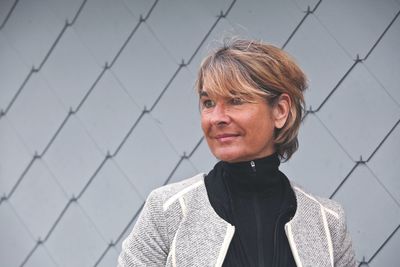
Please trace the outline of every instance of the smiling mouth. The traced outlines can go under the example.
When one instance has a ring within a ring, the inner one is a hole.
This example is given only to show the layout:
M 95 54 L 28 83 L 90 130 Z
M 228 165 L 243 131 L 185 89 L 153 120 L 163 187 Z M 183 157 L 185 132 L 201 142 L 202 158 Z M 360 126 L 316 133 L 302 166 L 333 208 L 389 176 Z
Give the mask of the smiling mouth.
M 216 135 L 215 138 L 217 141 L 222 142 L 228 142 L 233 140 L 239 136 L 238 134 L 219 134 L 221 135 Z

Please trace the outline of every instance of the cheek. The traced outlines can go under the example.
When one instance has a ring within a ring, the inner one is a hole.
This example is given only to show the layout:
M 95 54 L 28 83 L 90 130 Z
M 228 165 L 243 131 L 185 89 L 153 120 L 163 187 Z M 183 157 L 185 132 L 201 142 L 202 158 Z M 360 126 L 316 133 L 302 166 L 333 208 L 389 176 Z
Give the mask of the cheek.
M 201 117 L 201 127 L 203 131 L 203 132 L 205 136 L 207 132 L 210 124 L 209 121 L 206 116 L 202 114 Z

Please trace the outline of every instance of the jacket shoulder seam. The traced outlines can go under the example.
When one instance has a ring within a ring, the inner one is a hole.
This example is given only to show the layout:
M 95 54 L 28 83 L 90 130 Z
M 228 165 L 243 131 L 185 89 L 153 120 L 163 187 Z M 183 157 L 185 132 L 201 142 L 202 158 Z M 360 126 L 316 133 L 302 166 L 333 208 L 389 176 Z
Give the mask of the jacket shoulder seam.
M 339 219 L 339 213 L 331 209 L 326 207 L 318 200 L 313 196 L 306 192 L 300 188 L 296 186 L 294 186 L 294 189 L 298 191 L 304 195 L 308 198 L 319 204 L 324 210 L 332 215 L 337 219 Z
M 163 210 L 166 211 L 169 207 L 172 204 L 181 197 L 186 194 L 198 187 L 204 184 L 204 180 L 202 179 L 198 181 L 192 184 L 191 184 L 177 192 L 166 200 L 163 204 Z

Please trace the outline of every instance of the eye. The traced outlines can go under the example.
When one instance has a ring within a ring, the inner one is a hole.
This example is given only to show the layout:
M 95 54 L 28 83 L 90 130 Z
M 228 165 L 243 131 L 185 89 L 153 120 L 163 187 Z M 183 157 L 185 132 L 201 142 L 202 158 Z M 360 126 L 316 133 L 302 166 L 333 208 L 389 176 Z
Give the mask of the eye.
M 202 107 L 207 108 L 211 108 L 215 105 L 214 101 L 213 101 L 210 99 L 206 99 L 202 101 Z
M 239 98 L 240 97 L 236 97 L 231 99 L 230 100 L 229 102 L 233 105 L 240 105 L 244 103 L 243 99 Z

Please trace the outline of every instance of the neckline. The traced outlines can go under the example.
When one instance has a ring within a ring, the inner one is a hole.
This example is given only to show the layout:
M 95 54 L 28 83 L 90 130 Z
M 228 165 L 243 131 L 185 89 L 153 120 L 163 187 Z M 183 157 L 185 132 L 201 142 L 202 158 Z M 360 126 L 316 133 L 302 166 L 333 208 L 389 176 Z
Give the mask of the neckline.
M 279 174 L 279 169 L 280 161 L 277 152 L 263 158 L 247 161 L 235 163 L 221 162 L 223 170 L 223 179 L 230 189 L 236 193 L 252 194 L 255 193 L 267 193 L 276 191 L 277 187 L 282 184 L 282 180 Z

